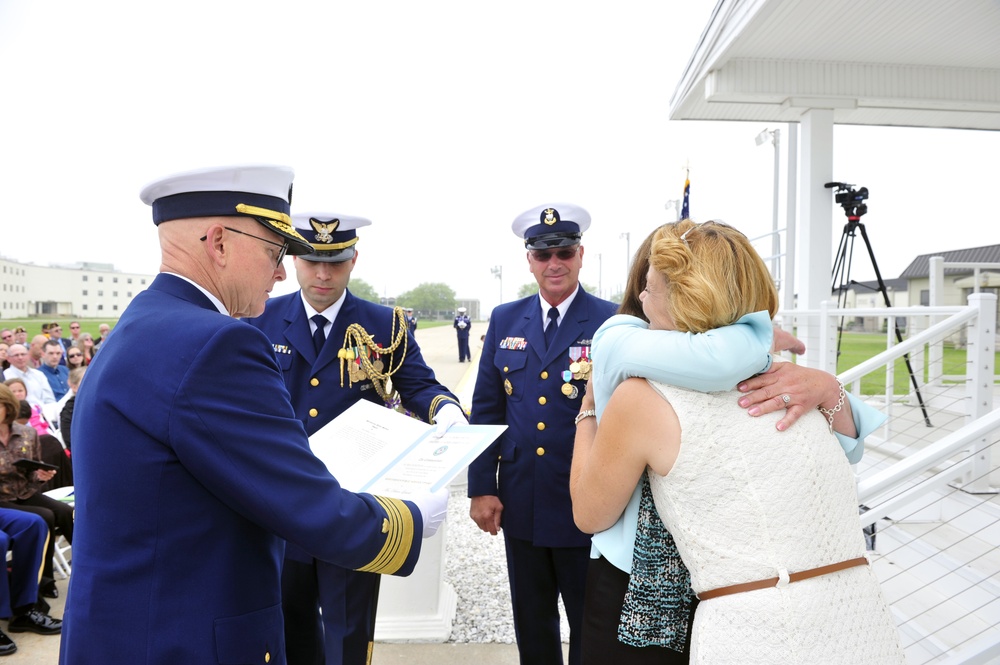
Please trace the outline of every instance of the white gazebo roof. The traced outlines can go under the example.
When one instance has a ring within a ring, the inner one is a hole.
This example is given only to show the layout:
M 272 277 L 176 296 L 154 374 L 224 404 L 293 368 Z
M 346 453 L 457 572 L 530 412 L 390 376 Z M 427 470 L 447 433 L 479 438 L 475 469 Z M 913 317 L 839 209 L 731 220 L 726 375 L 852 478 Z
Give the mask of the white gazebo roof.
M 833 109 L 833 123 L 1000 130 L 1000 3 L 995 0 L 878 0 L 719 0 L 671 100 L 670 119 L 797 122 L 805 108 Z

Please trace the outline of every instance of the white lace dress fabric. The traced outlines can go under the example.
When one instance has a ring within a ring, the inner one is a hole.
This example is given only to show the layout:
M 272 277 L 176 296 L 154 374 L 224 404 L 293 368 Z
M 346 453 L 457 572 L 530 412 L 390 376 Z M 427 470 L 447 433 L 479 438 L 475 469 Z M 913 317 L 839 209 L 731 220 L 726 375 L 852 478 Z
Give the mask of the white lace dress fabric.
M 738 405 L 736 392 L 704 394 L 650 382 L 673 406 L 681 422 L 682 436 L 679 456 L 667 477 L 648 471 L 656 507 L 690 572 L 695 592 L 776 577 L 865 556 L 865 542 L 858 518 L 858 504 L 852 470 L 823 415 L 816 411 L 806 414 L 786 432 L 775 431 L 778 414 L 751 418 Z M 860 566 L 782 586 L 722 596 L 700 602 L 694 617 L 691 663 L 888 665 L 905 662 L 896 628 L 871 566 Z

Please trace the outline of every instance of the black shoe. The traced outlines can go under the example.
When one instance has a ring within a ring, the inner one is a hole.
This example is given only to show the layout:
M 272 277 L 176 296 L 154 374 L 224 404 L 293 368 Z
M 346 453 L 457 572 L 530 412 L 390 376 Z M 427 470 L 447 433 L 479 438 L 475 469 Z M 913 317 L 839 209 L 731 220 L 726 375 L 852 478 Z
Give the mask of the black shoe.
M 39 587 L 39 591 L 40 595 L 44 597 L 53 599 L 58 598 L 59 594 L 58 590 L 54 581 L 50 582 Z
M 1 631 L 0 632 L 0 656 L 5 656 L 13 654 L 17 651 L 17 646 L 10 637 Z
M 33 608 L 45 614 L 49 614 L 51 608 L 50 604 L 43 598 L 39 596 Z
M 8 628 L 9 632 L 13 633 L 24 632 L 32 632 L 43 635 L 51 635 L 61 633 L 62 621 L 40 612 L 37 610 L 33 609 L 25 614 L 14 617 L 9 621 Z

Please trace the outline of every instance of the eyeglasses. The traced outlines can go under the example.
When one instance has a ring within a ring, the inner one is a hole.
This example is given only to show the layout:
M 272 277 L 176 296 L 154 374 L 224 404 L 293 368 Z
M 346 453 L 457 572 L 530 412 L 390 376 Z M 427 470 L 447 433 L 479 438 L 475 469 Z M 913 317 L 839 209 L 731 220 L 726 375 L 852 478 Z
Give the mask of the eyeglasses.
M 74 358 L 78 358 L 82 357 L 82 353 L 71 353 L 67 354 L 68 358 L 72 359 Z
M 81 327 L 77 325 L 71 325 L 70 328 L 72 330 L 77 330 Z
M 542 263 L 548 262 L 554 256 L 563 261 L 568 261 L 577 255 L 579 247 L 570 249 L 548 250 L 531 250 L 530 254 L 535 261 Z
M 225 229 L 230 231 L 236 233 L 250 237 L 280 248 L 276 261 L 276 267 L 280 266 L 289 248 L 289 244 L 287 242 L 280 244 L 252 234 L 244 232 L 234 228 L 225 226 Z M 207 235 L 200 237 L 200 241 L 204 241 L 207 239 Z

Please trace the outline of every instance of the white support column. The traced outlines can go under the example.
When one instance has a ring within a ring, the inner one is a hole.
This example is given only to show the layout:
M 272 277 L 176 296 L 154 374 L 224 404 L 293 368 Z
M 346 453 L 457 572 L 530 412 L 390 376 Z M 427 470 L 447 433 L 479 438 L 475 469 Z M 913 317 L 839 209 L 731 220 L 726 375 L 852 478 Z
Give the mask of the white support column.
M 413 573 L 407 577 L 383 576 L 381 580 L 376 619 L 375 640 L 387 642 L 445 642 L 449 639 L 456 612 L 457 598 L 454 588 L 445 581 L 445 546 L 448 526 L 446 521 L 434 536 L 423 540 L 419 559 Z
M 969 407 L 966 425 L 986 415 L 994 409 L 993 398 L 994 388 L 997 297 L 991 293 L 974 293 L 968 297 L 969 305 L 977 308 L 980 314 L 970 325 L 968 336 L 967 392 Z M 992 434 L 976 440 L 972 447 L 973 465 L 963 487 L 965 491 L 976 494 L 997 494 L 1000 490 L 990 486 Z
M 799 278 L 796 282 L 798 295 L 798 309 L 818 309 L 821 303 L 831 297 L 831 276 L 833 264 L 832 229 L 833 201 L 831 191 L 823 186 L 832 180 L 833 142 L 833 109 L 808 109 L 801 116 L 802 137 L 800 178 L 801 194 L 796 264 L 800 267 Z M 812 367 L 822 366 L 823 360 L 807 349 L 818 349 L 821 331 L 813 330 L 807 325 L 799 328 L 799 337 L 806 344 L 807 352 L 802 358 L 805 365 Z
M 796 216 L 798 156 L 798 126 L 794 123 L 789 123 L 787 127 L 788 138 L 787 143 L 786 203 L 785 207 L 786 219 L 786 227 L 784 248 L 785 256 L 785 266 L 783 284 L 783 308 L 787 311 L 792 311 L 796 307 L 795 298 L 797 283 L 795 276 L 796 264 Z M 792 326 L 785 326 L 789 331 Z

